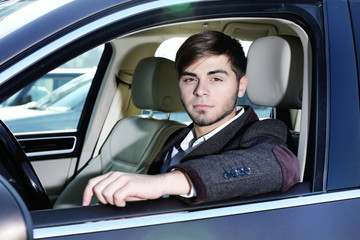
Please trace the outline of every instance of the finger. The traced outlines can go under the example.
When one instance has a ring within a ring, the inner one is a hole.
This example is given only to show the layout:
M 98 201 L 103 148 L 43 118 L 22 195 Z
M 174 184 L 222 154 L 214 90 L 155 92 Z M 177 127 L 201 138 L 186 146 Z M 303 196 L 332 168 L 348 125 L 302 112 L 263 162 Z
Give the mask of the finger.
M 122 189 L 125 183 L 121 177 L 121 176 L 111 181 L 113 182 L 107 182 L 107 185 L 102 189 L 101 196 L 107 204 L 115 205 L 114 198 L 115 193 L 118 191 L 122 191 Z
M 141 196 L 141 193 L 139 196 L 139 186 L 137 186 L 129 182 L 125 182 L 122 187 L 123 188 L 117 189 L 117 191 L 113 193 L 113 199 L 114 205 L 118 206 L 119 207 L 124 207 L 126 204 L 126 202 L 134 201 L 147 200 L 148 198 Z
M 87 185 L 84 190 L 83 197 L 83 206 L 89 206 L 91 202 L 92 197 L 94 194 L 94 186 L 95 186 L 101 181 L 109 175 L 109 173 L 103 175 L 90 179 Z
M 162 177 L 158 177 L 146 175 L 124 175 L 123 179 L 125 179 L 123 183 L 122 188 L 118 188 L 113 194 L 114 205 L 122 207 L 125 206 L 126 202 L 131 201 L 135 201 L 153 199 L 159 198 L 163 195 L 163 191 L 161 189 L 161 185 L 164 183 L 160 180 L 164 179 Z
M 119 207 L 125 207 L 126 203 L 126 199 L 133 197 L 133 193 L 132 195 L 129 191 L 129 187 L 127 186 L 123 186 L 123 188 L 117 190 L 113 195 L 113 201 L 114 205 L 118 206 Z
M 142 201 L 149 200 L 147 198 L 133 197 L 127 197 L 125 200 L 125 202 L 129 202 Z
M 104 204 L 109 204 L 114 205 L 113 199 L 113 195 L 114 193 L 117 189 L 122 187 L 121 178 L 122 173 L 116 172 L 107 175 L 107 177 L 98 182 L 93 188 L 93 190 L 99 201 Z
M 100 178 L 96 178 L 92 179 L 90 179 L 84 190 L 83 195 L 83 201 L 82 205 L 85 206 L 89 206 L 93 195 L 94 195 L 93 188 L 97 183 L 98 181 L 97 179 L 100 181 Z
M 120 198 L 114 198 L 114 205 L 118 207 L 125 207 L 127 202 L 143 201 L 148 200 L 148 199 L 136 197 L 127 197 L 124 199 L 121 198 L 121 201 Z
M 130 192 L 137 189 L 135 183 L 135 189 L 133 181 L 137 177 L 139 176 L 131 174 L 125 173 L 117 173 L 116 176 L 112 182 L 107 182 L 107 186 L 102 190 L 102 194 L 107 203 L 118 206 L 125 206 L 125 198 L 129 197 L 130 196 L 135 196 L 133 192 Z

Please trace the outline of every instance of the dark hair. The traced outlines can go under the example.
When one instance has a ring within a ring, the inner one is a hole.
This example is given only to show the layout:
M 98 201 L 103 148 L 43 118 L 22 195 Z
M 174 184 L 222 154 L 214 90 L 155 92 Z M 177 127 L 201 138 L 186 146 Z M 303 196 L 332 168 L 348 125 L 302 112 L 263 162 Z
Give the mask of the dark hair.
M 240 43 L 235 39 L 231 38 L 231 37 L 220 32 L 214 31 L 205 31 L 193 35 L 188 38 L 181 46 L 178 51 L 176 55 L 175 65 L 178 76 L 179 76 L 183 73 L 184 69 L 191 65 L 194 61 L 200 58 L 212 55 L 224 55 L 228 56 L 232 69 L 235 73 L 238 80 L 245 75 L 247 61 L 242 47 Z

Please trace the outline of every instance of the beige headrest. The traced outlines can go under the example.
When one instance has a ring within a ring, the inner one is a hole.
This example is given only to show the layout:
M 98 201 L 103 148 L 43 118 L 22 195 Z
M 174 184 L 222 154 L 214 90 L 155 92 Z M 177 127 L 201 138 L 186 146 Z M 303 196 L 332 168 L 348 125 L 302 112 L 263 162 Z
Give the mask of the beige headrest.
M 247 94 L 251 102 L 257 105 L 285 108 L 289 108 L 296 109 L 301 108 L 303 75 L 303 62 L 304 60 L 302 44 L 299 38 L 291 36 L 269 36 L 255 40 L 250 47 L 248 54 L 248 62 L 246 74 L 248 78 Z
M 134 105 L 139 108 L 142 109 L 165 112 L 179 112 L 184 111 L 180 98 L 180 95 L 178 85 L 178 80 L 173 61 L 164 58 L 156 57 L 150 57 L 141 60 L 137 65 L 134 72 L 132 83 L 132 97 Z

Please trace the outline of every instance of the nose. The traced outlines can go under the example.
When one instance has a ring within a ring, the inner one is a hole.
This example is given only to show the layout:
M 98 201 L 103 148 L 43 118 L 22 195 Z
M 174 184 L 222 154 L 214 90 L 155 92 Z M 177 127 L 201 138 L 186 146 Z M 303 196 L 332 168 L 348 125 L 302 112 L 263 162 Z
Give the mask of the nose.
M 200 81 L 200 79 L 197 83 L 197 84 L 194 90 L 194 95 L 197 96 L 202 96 L 207 95 L 209 94 L 209 90 L 207 85 L 205 81 Z

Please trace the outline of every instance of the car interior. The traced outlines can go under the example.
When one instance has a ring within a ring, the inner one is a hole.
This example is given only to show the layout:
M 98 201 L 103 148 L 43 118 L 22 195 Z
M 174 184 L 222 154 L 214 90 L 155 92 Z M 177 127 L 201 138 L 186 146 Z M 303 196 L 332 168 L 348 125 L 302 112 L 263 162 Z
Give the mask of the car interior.
M 128 96 L 131 90 L 132 104 L 128 104 L 127 109 L 122 106 L 117 118 L 112 118 L 115 114 L 110 110 L 101 131 L 97 125 L 90 125 L 89 131 L 97 131 L 106 136 L 103 144 L 97 140 L 96 145 L 99 149 L 94 155 L 91 161 L 80 165 L 84 167 L 59 196 L 55 203 L 54 207 L 75 206 L 81 206 L 82 192 L 89 178 L 112 170 L 141 173 L 145 173 L 152 159 L 160 149 L 165 140 L 171 133 L 185 124 L 167 119 L 157 119 L 151 116 L 136 115 L 132 116 L 131 111 L 140 113 L 139 108 L 156 112 L 164 112 L 170 114 L 183 111 L 178 95 L 176 74 L 173 70 L 173 61 L 160 57 L 154 57 L 157 48 L 164 40 L 176 37 L 186 37 L 199 31 L 208 30 L 218 30 L 238 39 L 252 42 L 248 52 L 248 63 L 247 74 L 249 81 L 247 92 L 248 98 L 254 104 L 273 108 L 272 117 L 277 118 L 284 115 L 286 109 L 288 117 L 283 119 L 293 133 L 294 139 L 297 144 L 297 155 L 299 159 L 303 178 L 305 165 L 308 107 L 309 61 L 309 51 L 310 45 L 305 34 L 299 27 L 283 20 L 233 20 L 203 21 L 161 27 L 143 31 L 113 40 L 111 44 L 116 54 L 109 64 L 106 84 L 111 81 L 111 76 L 116 75 L 120 80 L 117 91 Z M 107 93 L 100 96 L 108 97 Z M 131 83 L 131 89 L 126 87 Z M 277 110 L 283 113 L 277 115 Z M 109 106 L 112 110 L 116 106 Z M 122 102 L 119 100 L 114 103 Z
M 272 108 L 269 117 L 282 120 L 289 128 L 296 144 L 296 153 L 300 163 L 302 181 L 309 181 L 311 174 L 306 174 L 307 163 L 306 158 L 307 154 L 310 105 L 311 68 L 312 64 L 311 45 L 308 35 L 300 26 L 288 20 L 271 18 L 224 18 L 184 22 L 153 27 L 124 35 L 105 43 L 111 51 L 108 61 L 100 61 L 98 68 L 104 69 L 104 74 L 95 74 L 94 83 L 99 77 L 101 82 L 93 105 L 88 115 L 87 120 L 82 117 L 80 124 L 86 121 L 86 131 L 78 157 L 57 157 L 53 155 L 32 162 L 35 171 L 53 203 L 55 208 L 63 208 L 81 206 L 82 190 L 91 177 L 111 171 L 121 171 L 145 173 L 153 158 L 158 152 L 169 135 L 190 122 L 173 120 L 172 116 L 183 112 L 177 87 L 177 77 L 173 67 L 174 55 L 179 45 L 164 45 L 171 39 L 184 39 L 197 32 L 209 30 L 221 31 L 244 43 L 244 50 L 248 42 L 250 47 L 246 49 L 248 60 L 247 75 L 249 80 L 247 95 L 252 104 Z M 158 118 L 157 112 L 165 113 L 165 118 Z M 24 137 L 20 134 L 16 134 L 20 142 Z M 163 47 L 163 53 L 158 52 Z M 145 109 L 149 114 L 144 115 Z
M 54 207 L 77 206 L 81 206 L 82 200 L 82 193 L 90 177 L 94 177 L 112 171 L 119 171 L 146 174 L 152 160 L 160 150 L 168 137 L 175 131 L 182 127 L 187 126 L 179 122 L 167 119 L 158 119 L 139 115 L 135 115 L 118 121 L 105 141 L 98 156 L 91 160 L 75 179 L 69 184 L 56 201 Z M 177 87 L 178 82 L 173 61 L 164 58 L 150 57 L 141 60 L 136 67 L 132 81 L 132 99 L 136 107 L 153 111 L 170 112 L 184 112 Z M 97 204 L 95 196 L 92 203 Z

